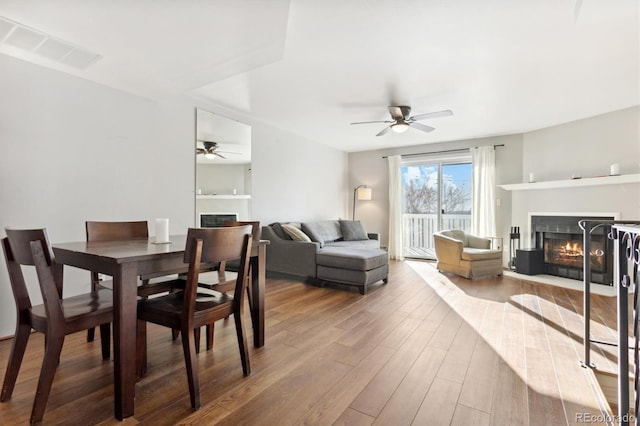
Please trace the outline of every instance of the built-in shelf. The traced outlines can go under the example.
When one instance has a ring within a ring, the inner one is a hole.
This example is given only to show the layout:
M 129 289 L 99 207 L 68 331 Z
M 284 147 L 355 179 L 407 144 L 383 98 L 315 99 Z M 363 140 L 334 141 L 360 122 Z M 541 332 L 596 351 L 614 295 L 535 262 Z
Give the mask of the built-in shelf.
M 243 195 L 223 194 L 219 194 L 221 195 L 215 194 L 217 195 L 196 195 L 196 199 L 203 200 L 246 200 L 251 199 L 251 195 Z
M 498 186 L 503 189 L 509 191 L 529 190 L 548 189 L 579 187 L 605 185 L 623 184 L 632 183 L 640 183 L 640 174 L 626 174 L 628 175 L 607 176 L 586 178 L 536 182 L 528 183 L 522 183 L 499 185 Z

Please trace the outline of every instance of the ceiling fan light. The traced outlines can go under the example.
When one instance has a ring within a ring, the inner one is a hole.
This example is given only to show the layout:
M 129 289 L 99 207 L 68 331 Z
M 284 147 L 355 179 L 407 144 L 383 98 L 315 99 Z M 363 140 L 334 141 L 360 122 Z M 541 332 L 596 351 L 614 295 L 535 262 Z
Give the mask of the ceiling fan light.
M 205 154 L 205 158 L 210 160 L 215 159 L 216 155 L 213 153 L 209 152 Z
M 391 126 L 391 130 L 395 132 L 396 133 L 402 133 L 406 132 L 409 128 L 409 125 L 405 122 L 397 122 Z

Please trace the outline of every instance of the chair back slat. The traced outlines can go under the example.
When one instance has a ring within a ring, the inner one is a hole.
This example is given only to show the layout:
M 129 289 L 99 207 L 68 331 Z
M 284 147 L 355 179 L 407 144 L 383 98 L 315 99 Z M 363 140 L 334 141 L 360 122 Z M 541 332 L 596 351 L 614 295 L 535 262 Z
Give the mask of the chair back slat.
M 245 226 L 233 227 L 209 228 L 188 228 L 187 241 L 184 258 L 185 263 L 189 263 L 194 255 L 194 248 L 191 242 L 194 239 L 202 239 L 203 243 L 201 263 L 214 263 L 227 260 L 234 260 L 240 258 L 242 251 L 242 235 L 251 235 L 252 231 L 250 224 Z
M 229 227 L 248 225 L 252 225 L 252 237 L 253 241 L 260 241 L 260 221 L 225 221 L 222 226 Z
M 43 246 L 42 241 L 36 240 L 30 242 L 30 249 L 32 253 L 47 317 L 48 323 L 49 333 L 56 329 L 61 333 L 65 332 L 59 328 L 59 324 L 64 324 L 64 313 L 63 315 L 61 296 L 57 291 L 58 285 L 57 280 L 61 280 L 62 265 L 53 264 L 47 260 L 45 254 L 47 250 Z
M 53 255 L 49 242 L 47 234 L 45 229 L 18 229 L 4 228 L 11 247 L 11 251 L 14 261 L 21 265 L 35 265 L 29 243 L 32 241 L 39 240 L 42 242 L 43 247 L 47 248 L 45 251 L 45 257 L 48 264 L 52 263 Z
M 87 241 L 95 242 L 104 241 L 115 241 L 133 239 L 144 239 L 148 238 L 148 221 L 142 221 L 114 222 L 96 221 L 86 221 L 86 235 Z
M 56 263 L 45 229 L 15 229 L 5 228 L 7 236 L 3 241 L 3 247 L 16 303 L 19 311 L 31 306 L 31 302 L 29 296 L 21 266 L 36 266 L 41 291 L 48 317 L 54 321 L 63 320 L 61 303 L 63 274 L 63 265 Z
M 244 300 L 248 282 L 249 282 L 250 259 L 251 247 L 252 243 L 251 238 L 246 234 L 243 243 L 241 258 L 239 258 L 239 266 L 236 280 L 236 284 L 234 294 L 234 312 L 238 312 L 238 315 L 243 315 L 244 307 Z
M 28 310 L 32 306 L 20 264 L 16 263 L 11 247 L 9 243 L 9 239 L 6 237 L 2 239 L 2 245 L 12 290 L 18 314 L 20 316 L 28 315 Z
M 237 276 L 234 294 L 234 303 L 241 308 L 243 304 L 247 278 L 249 257 L 251 246 L 251 225 L 235 227 L 205 228 L 192 228 L 188 229 L 185 251 L 185 262 L 189 264 L 189 270 L 185 288 L 182 317 L 184 322 L 190 325 L 193 318 L 200 269 L 202 263 L 224 262 L 230 260 L 240 259 L 240 269 Z

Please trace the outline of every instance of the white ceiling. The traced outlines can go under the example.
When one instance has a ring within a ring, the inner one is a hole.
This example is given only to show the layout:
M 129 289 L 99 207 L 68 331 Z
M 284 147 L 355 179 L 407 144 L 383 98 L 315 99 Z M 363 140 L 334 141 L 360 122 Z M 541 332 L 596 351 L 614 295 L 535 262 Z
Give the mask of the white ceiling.
M 156 0 L 0 0 L 0 16 L 103 56 L 83 71 L 0 44 L 0 51 L 132 93 L 157 99 L 177 94 L 196 96 L 346 152 L 525 132 L 640 104 L 639 0 L 233 0 L 184 1 Z M 414 114 L 451 109 L 455 115 L 422 122 L 437 128 L 431 134 L 417 131 L 375 137 L 385 124 L 350 126 L 350 122 L 388 119 L 387 104 L 410 104 Z

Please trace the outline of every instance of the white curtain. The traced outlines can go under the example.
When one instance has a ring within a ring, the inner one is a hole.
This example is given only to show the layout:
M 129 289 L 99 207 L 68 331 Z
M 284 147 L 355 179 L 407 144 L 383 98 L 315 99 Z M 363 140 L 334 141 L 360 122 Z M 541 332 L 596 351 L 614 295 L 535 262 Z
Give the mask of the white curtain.
M 402 210 L 402 201 L 401 164 L 401 155 L 388 156 L 389 172 L 389 245 L 388 250 L 391 259 L 403 260 L 403 233 Z
M 486 237 L 492 237 L 496 236 L 495 202 L 495 150 L 493 146 L 484 146 L 471 149 L 472 159 L 472 192 L 471 231 L 474 235 Z

